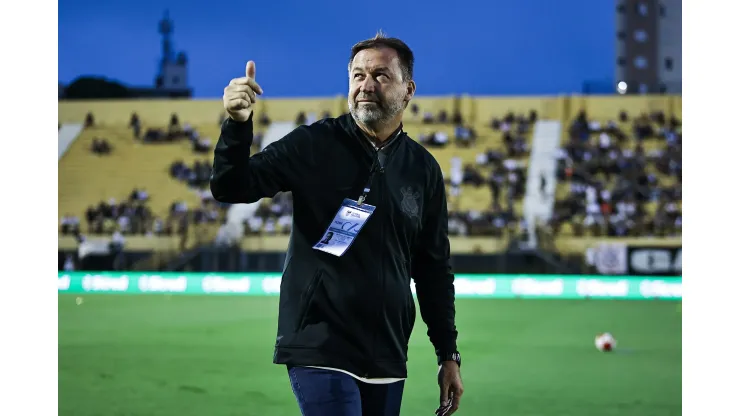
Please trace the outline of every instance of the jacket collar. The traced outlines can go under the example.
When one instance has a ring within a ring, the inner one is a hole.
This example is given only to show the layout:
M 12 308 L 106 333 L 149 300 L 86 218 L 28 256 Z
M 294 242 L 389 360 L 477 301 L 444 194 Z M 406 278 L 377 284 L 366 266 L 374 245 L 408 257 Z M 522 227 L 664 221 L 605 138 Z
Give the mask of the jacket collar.
M 375 151 L 383 149 L 387 152 L 393 151 L 402 140 L 400 138 L 407 134 L 403 131 L 403 123 L 401 123 L 388 140 L 387 140 L 379 147 L 375 146 L 370 137 L 361 129 L 349 112 L 340 117 L 340 125 L 352 136 L 361 142 L 369 150 L 373 150 Z

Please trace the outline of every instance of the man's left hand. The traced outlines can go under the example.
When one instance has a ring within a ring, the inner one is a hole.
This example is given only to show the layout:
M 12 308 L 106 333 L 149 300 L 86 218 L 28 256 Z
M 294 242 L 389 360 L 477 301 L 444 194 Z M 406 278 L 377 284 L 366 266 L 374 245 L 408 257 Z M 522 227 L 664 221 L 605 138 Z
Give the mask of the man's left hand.
M 463 387 L 459 365 L 454 361 L 443 361 L 438 376 L 438 382 L 440 389 L 440 406 L 435 413 L 438 416 L 446 416 L 451 415 L 459 408 L 460 400 L 463 394 Z

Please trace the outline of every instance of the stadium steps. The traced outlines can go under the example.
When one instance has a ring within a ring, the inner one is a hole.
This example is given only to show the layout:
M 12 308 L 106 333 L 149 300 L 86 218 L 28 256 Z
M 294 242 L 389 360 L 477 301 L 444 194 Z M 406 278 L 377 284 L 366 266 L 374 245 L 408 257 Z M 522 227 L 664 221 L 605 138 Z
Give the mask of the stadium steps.
M 540 120 L 535 124 L 529 161 L 524 208 L 524 216 L 530 225 L 531 241 L 535 239 L 535 229 L 534 225 L 538 222 L 545 222 L 552 216 L 554 205 L 554 193 L 557 183 L 556 170 L 557 166 L 556 155 L 560 140 L 561 122 L 553 120 Z M 540 191 L 540 183 L 542 174 L 546 180 L 546 194 L 544 198 Z
M 61 126 L 58 132 L 58 160 L 61 160 L 62 157 L 84 129 L 84 125 L 80 123 L 75 123 L 71 124 L 65 124 Z
M 281 122 L 273 122 L 267 129 L 264 133 L 262 141 L 261 148 L 263 149 L 272 143 L 277 141 L 281 139 L 296 129 L 297 125 L 293 122 L 288 122 L 285 121 Z

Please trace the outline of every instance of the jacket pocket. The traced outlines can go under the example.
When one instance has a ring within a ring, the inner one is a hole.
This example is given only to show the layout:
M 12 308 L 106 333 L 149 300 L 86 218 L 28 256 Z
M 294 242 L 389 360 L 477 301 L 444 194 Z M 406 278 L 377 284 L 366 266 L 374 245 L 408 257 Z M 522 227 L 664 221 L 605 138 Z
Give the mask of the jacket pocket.
M 305 327 L 307 318 L 308 318 L 315 295 L 317 289 L 321 284 L 323 273 L 321 269 L 318 269 L 315 273 L 306 289 L 302 294 L 296 328 L 296 333 Z
M 412 334 L 413 328 L 415 324 L 416 314 L 416 309 L 413 295 L 409 290 L 404 323 L 404 335 L 407 344 Z
M 407 294 L 406 305 L 404 316 L 403 329 L 405 338 L 408 343 L 415 323 L 416 314 L 415 300 L 409 286 Z M 411 262 L 405 259 L 404 263 L 404 270 L 408 279 L 409 283 L 412 281 L 411 276 Z

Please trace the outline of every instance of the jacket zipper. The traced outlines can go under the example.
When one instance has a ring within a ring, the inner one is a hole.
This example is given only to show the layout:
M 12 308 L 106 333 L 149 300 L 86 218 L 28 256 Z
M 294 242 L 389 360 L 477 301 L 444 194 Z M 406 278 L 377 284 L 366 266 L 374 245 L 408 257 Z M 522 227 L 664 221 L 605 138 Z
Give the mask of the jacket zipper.
M 385 307 L 385 285 L 383 247 L 385 227 L 385 223 L 382 218 L 379 224 L 380 232 L 380 245 L 378 253 L 379 259 L 378 279 L 380 284 L 379 308 L 376 315 L 376 319 L 373 333 L 371 351 L 371 361 L 374 365 L 376 358 L 377 338 L 382 319 L 382 315 Z M 375 187 L 381 192 L 378 192 L 379 198 L 378 209 L 384 204 L 385 179 L 384 178 L 385 166 L 388 162 L 388 154 L 385 158 L 385 163 L 379 166 L 378 185 Z M 377 148 L 376 153 L 381 151 Z M 366 373 L 365 377 L 371 376 Z
M 376 350 L 377 338 L 385 305 L 385 296 L 380 296 L 380 306 L 377 312 L 375 324 L 373 327 L 373 331 L 371 349 L 371 362 L 368 367 L 372 366 L 375 361 L 376 355 Z M 377 208 L 380 208 L 384 202 L 384 195 L 385 187 L 380 185 L 385 183 L 384 177 L 385 167 L 388 165 L 391 153 L 385 155 L 385 163 L 378 165 L 379 172 L 376 178 L 379 185 L 371 184 L 371 188 L 377 192 L 379 196 L 379 202 Z M 379 222 L 380 232 L 379 268 L 378 275 L 380 282 L 380 293 L 383 294 L 385 290 L 385 280 L 383 264 L 383 248 L 385 225 L 384 221 Z M 377 160 L 379 160 L 378 153 L 382 150 L 371 143 L 366 143 L 370 146 L 369 153 Z M 369 368 L 365 368 L 363 377 L 370 377 Z

